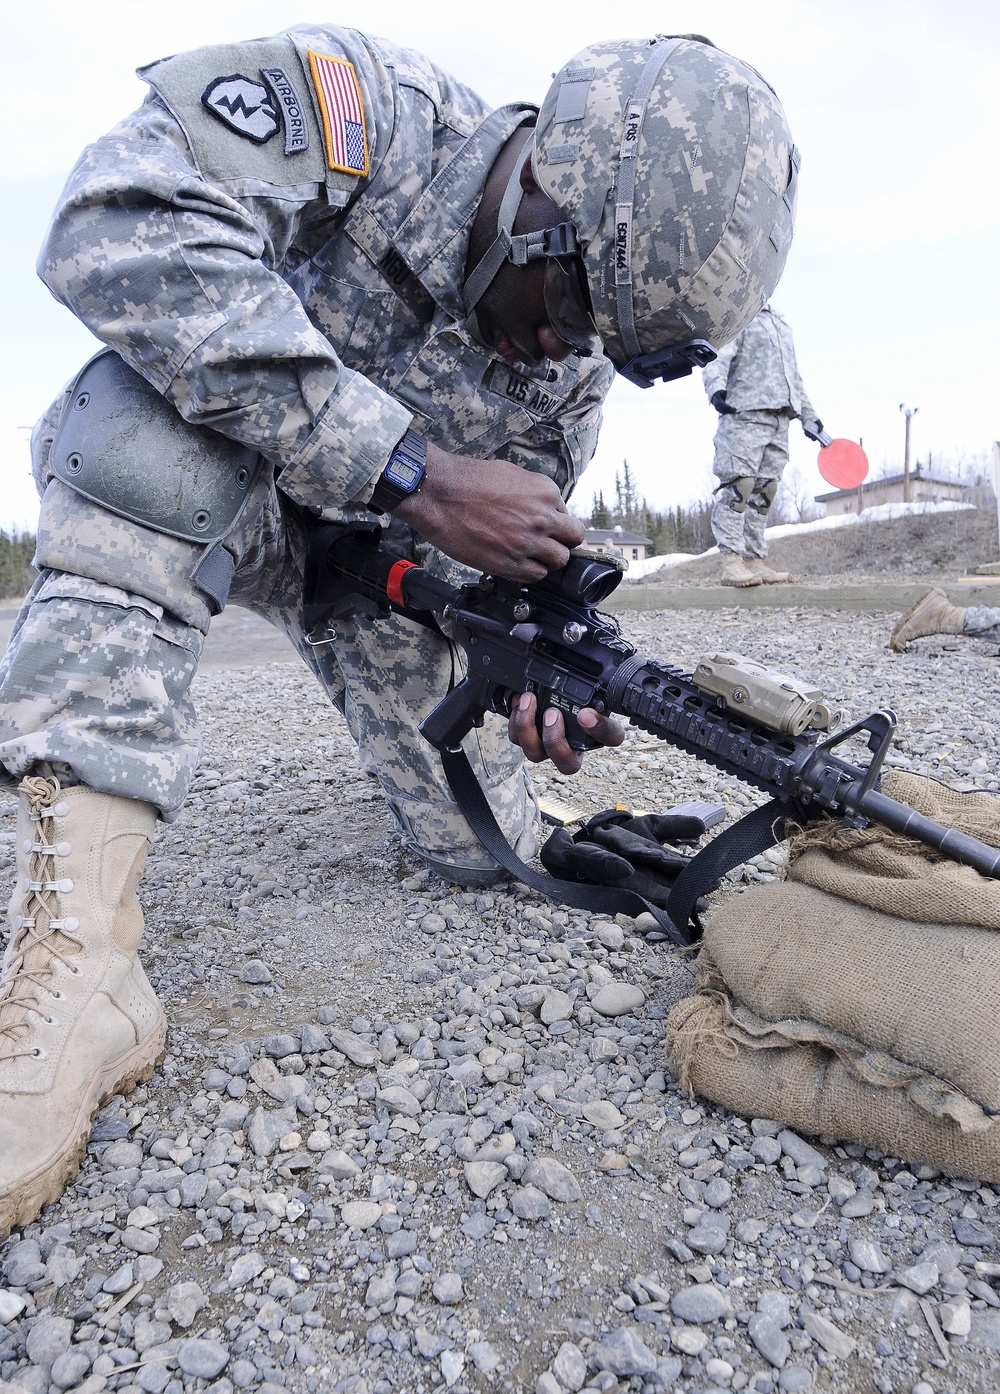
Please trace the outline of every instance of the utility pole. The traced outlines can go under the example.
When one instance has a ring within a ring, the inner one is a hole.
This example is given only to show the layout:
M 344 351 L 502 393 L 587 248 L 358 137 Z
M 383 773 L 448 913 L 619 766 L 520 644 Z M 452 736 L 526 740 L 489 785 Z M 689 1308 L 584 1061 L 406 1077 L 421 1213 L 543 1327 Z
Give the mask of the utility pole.
M 899 409 L 905 416 L 904 472 L 903 485 L 903 502 L 910 502 L 910 438 L 911 420 L 918 412 L 919 408 L 909 408 L 901 403 Z

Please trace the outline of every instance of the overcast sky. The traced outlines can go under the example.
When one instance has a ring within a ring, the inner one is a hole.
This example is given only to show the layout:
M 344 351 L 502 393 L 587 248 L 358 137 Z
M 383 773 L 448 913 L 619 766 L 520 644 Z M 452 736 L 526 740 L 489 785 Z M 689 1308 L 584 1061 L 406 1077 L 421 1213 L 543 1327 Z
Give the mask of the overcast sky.
M 995 263 L 1000 227 L 1000 7 L 990 0 L 735 0 L 615 3 L 597 0 L 534 8 L 371 0 L 362 8 L 284 0 L 168 0 L 40 0 L 8 9 L 5 20 L 2 95 L 8 134 L 2 191 L 3 361 L 0 377 L 0 526 L 33 526 L 37 505 L 28 475 L 26 430 L 93 348 L 91 337 L 34 277 L 35 257 L 62 182 L 82 147 L 139 104 L 145 90 L 133 70 L 152 59 L 198 45 L 264 35 L 300 21 L 352 23 L 422 50 L 496 105 L 517 98 L 541 101 L 553 70 L 594 39 L 696 30 L 756 66 L 779 91 L 803 159 L 797 230 L 785 274 L 771 302 L 791 321 L 806 388 L 831 433 L 863 440 L 875 472 L 902 464 L 903 423 L 899 403 L 920 409 L 912 425 L 915 454 L 941 461 L 983 453 L 1000 433 L 1000 297 Z M 619 380 L 609 397 L 599 451 L 576 496 L 582 506 L 599 487 L 609 494 L 625 457 L 651 505 L 668 506 L 708 495 L 715 419 L 697 378 L 643 391 Z M 793 462 L 817 492 L 825 488 L 815 468 L 815 450 L 793 425 Z

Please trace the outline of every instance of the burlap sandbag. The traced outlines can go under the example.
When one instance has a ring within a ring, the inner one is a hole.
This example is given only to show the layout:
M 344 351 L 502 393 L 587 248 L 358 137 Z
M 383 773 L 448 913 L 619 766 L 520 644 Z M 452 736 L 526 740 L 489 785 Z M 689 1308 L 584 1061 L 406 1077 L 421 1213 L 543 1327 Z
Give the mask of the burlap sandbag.
M 874 1087 L 861 1081 L 835 1054 L 815 1044 L 760 1050 L 738 1049 L 727 1036 L 722 1002 L 710 995 L 698 994 L 679 1002 L 670 1015 L 671 1059 L 687 1087 L 743 1116 L 776 1119 L 803 1133 L 859 1143 L 908 1162 L 936 1167 L 947 1175 L 1000 1183 L 1000 1140 L 994 1127 L 984 1132 L 963 1132 L 952 1119 L 932 1117 L 914 1105 L 904 1091 Z
M 723 905 L 709 921 L 698 963 L 700 996 L 676 1007 L 669 1024 L 670 1056 L 684 1083 L 744 1114 L 767 1116 L 975 1176 L 1000 1175 L 1000 941 L 1000 884 L 877 826 L 857 832 L 831 823 L 793 838 L 787 882 L 750 889 Z M 1000 847 L 1000 801 L 987 794 L 959 794 L 923 778 L 893 772 L 884 780 L 885 791 L 938 819 Z

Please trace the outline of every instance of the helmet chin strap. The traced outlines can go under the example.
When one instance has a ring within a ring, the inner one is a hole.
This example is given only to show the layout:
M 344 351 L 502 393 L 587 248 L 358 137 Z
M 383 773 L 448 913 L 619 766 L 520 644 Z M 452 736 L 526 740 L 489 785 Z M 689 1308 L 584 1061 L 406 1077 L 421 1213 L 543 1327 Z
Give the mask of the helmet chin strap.
M 534 135 L 534 126 L 525 129 L 515 157 L 513 167 L 497 212 L 497 229 L 495 238 L 465 281 L 463 296 L 468 325 L 477 338 L 483 340 L 474 309 L 503 264 L 510 259 L 513 245 L 512 228 L 524 194 L 519 180 L 526 150 Z

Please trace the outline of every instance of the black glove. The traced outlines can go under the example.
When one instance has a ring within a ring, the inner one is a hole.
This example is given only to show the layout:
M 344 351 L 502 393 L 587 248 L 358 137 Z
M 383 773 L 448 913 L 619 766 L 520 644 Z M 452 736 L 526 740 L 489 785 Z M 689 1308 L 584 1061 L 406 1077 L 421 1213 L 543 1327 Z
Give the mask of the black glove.
M 736 414 L 736 409 L 729 405 L 727 401 L 727 394 L 725 390 L 718 390 L 710 397 L 710 403 L 720 415 Z
M 802 425 L 803 432 L 807 438 L 813 441 L 818 441 L 823 430 L 823 422 L 817 417 L 811 426 L 807 427 L 804 421 Z
M 702 802 L 681 806 L 664 814 L 635 817 L 625 810 L 607 810 L 592 817 L 574 837 L 561 827 L 550 836 L 540 852 L 540 861 L 550 873 L 561 878 L 612 886 L 635 893 L 664 909 L 674 882 L 692 858 L 666 842 L 693 847 L 706 831 L 725 816 L 724 806 Z

